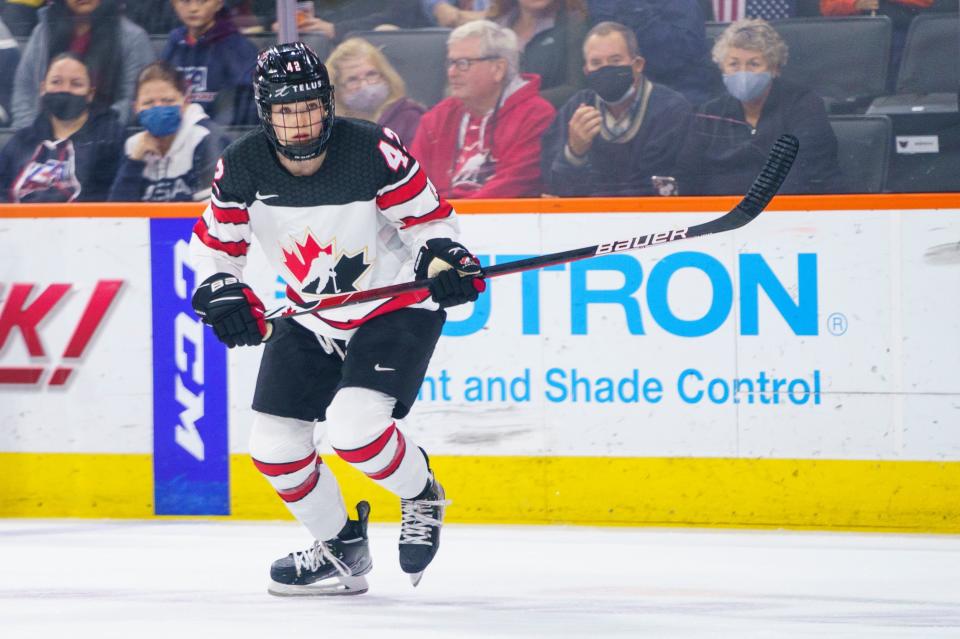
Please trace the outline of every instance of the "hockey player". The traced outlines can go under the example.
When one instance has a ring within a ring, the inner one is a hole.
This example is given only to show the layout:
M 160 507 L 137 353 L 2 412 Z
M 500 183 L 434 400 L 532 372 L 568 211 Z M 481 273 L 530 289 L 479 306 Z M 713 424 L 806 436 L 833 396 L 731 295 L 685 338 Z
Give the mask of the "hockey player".
M 311 48 L 300 42 L 275 45 L 259 54 L 253 88 L 262 125 L 227 148 L 215 171 L 211 202 L 195 226 L 190 250 L 199 284 L 192 306 L 228 347 L 265 343 L 253 403 L 256 414 L 249 445 L 253 462 L 317 542 L 272 563 L 269 592 L 279 595 L 353 594 L 367 591 L 365 575 L 372 567 L 366 533 L 369 505 L 362 500 L 357 506 L 358 519 L 349 521 L 337 482 L 316 452 L 325 434 L 338 455 L 401 499 L 400 564 L 415 586 L 437 551 L 446 499 L 423 451 L 401 431 L 399 422 L 413 405 L 446 316 L 443 308 L 475 300 L 485 286 L 477 259 L 456 240 L 459 229 L 453 208 L 439 196 L 419 165 L 392 131 L 364 121 L 334 117 L 334 91 L 323 63 Z M 377 287 L 421 277 L 433 277 L 430 291 L 274 321 L 268 329 L 262 303 L 242 279 L 248 248 L 254 236 L 286 286 L 292 304 L 301 304 L 327 294 Z

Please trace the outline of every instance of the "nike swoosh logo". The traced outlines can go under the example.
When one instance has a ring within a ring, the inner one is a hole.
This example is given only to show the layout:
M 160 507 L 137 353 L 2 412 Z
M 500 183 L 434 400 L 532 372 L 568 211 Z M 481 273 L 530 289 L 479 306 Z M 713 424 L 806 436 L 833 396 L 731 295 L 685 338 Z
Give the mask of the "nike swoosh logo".
M 261 194 L 258 189 L 255 195 L 256 199 L 259 200 L 264 200 L 272 198 L 279 197 L 279 195 L 277 194 L 269 194 L 265 195 Z
M 374 370 L 378 372 L 390 371 L 394 371 L 395 373 L 395 368 L 386 367 L 382 367 L 378 362 L 374 367 Z

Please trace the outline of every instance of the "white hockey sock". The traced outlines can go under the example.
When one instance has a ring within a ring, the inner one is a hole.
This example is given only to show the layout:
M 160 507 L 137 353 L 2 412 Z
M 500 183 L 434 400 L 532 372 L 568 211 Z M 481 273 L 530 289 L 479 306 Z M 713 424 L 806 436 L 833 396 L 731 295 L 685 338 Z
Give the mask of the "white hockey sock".
M 379 392 L 360 388 L 345 388 L 338 392 L 327 411 L 327 420 L 331 444 L 338 455 L 382 486 L 402 498 L 412 498 L 422 492 L 427 483 L 429 470 L 424 455 L 414 442 L 405 436 L 391 417 L 395 399 Z
M 322 462 L 313 444 L 314 424 L 309 422 L 257 413 L 250 439 L 250 452 L 254 464 L 267 479 L 296 519 L 302 523 L 317 540 L 327 540 L 336 536 L 346 523 L 347 516 L 340 490 L 334 475 Z

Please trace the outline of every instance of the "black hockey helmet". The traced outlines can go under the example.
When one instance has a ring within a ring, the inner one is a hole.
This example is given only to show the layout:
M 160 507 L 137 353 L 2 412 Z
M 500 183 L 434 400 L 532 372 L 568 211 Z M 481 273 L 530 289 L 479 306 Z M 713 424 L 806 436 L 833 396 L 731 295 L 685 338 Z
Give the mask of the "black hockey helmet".
M 330 138 L 334 116 L 334 91 L 327 69 L 315 51 L 305 43 L 293 42 L 274 45 L 261 52 L 258 57 L 253 84 L 256 104 L 262 127 L 271 143 L 278 152 L 293 160 L 305 160 L 317 157 L 323 153 Z M 318 98 L 323 107 L 322 129 L 318 138 L 309 140 L 302 144 L 284 144 L 277 138 L 271 105 L 306 101 Z

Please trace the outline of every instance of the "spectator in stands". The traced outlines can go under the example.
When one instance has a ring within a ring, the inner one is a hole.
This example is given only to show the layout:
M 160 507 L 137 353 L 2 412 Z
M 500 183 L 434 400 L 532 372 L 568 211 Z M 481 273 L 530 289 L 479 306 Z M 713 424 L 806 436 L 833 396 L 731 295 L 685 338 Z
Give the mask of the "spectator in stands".
M 422 0 L 423 11 L 429 19 L 437 26 L 449 28 L 455 28 L 472 21 L 486 18 L 492 3 L 491 0 Z
M 887 86 L 893 92 L 908 29 L 913 18 L 924 12 L 956 12 L 959 4 L 953 0 L 947 2 L 935 0 L 820 0 L 820 11 L 825 16 L 876 15 L 886 15 L 892 20 L 890 63 Z
M 165 62 L 154 62 L 140 73 L 134 109 L 144 130 L 129 137 L 126 141 L 123 159 L 109 195 L 110 201 L 144 201 L 157 202 L 202 200 L 208 198 L 215 165 L 225 146 L 225 141 L 200 105 L 189 102 L 187 80 L 176 68 Z
M 2 9 L 2 18 L 12 34 L 17 37 L 28 37 L 38 22 L 38 11 L 46 0 L 5 0 Z
M 586 8 L 583 0 L 494 0 L 489 17 L 502 26 L 512 29 L 517 36 L 521 49 L 520 72 L 538 74 L 541 80 L 541 95 L 558 108 L 582 86 L 582 43 L 586 35 Z
M 114 179 L 121 151 L 123 130 L 113 109 L 95 106 L 95 91 L 88 68 L 74 53 L 62 53 L 54 57 L 40 88 L 41 112 L 31 125 L 16 132 L 0 153 L 0 200 L 10 202 L 47 202 L 104 201 Z
M 326 63 L 333 84 L 336 88 L 336 115 L 367 120 L 389 128 L 398 134 L 405 143 L 412 142 L 426 107 L 406 97 L 405 83 L 380 50 L 365 40 L 358 38 L 351 38 L 340 44 L 331 54 Z
M 558 113 L 543 140 L 542 167 L 547 193 L 563 196 L 659 195 L 651 177 L 672 177 L 677 152 L 693 109 L 683 96 L 669 88 L 652 82 L 644 76 L 644 58 L 639 56 L 636 38 L 631 30 L 618 23 L 606 22 L 597 25 L 590 31 L 583 45 L 587 88 L 573 96 Z
M 539 77 L 518 72 L 519 54 L 515 33 L 485 19 L 464 24 L 451 32 L 448 42 L 447 73 L 451 95 L 424 115 L 411 149 L 442 196 L 458 198 L 482 198 L 538 196 L 542 191 L 539 161 L 541 153 L 541 138 L 553 119 L 555 109 L 539 95 Z
M 13 87 L 15 71 L 20 59 L 20 53 L 17 43 L 4 23 L 0 20 L 0 126 L 6 127 L 10 125 L 12 118 L 10 114 L 10 103 Z
M 118 0 L 52 0 L 50 5 L 40 10 L 39 22 L 28 41 L 16 73 L 12 106 L 13 112 L 13 126 L 18 128 L 29 125 L 38 113 L 38 92 L 49 60 L 63 52 L 73 52 L 82 59 L 90 71 L 96 91 L 94 105 L 114 108 L 123 124 L 128 118 L 137 76 L 142 68 L 154 60 L 154 54 L 148 36 L 142 29 L 121 15 Z
M 594 24 L 605 21 L 618 22 L 633 30 L 641 47 L 640 53 L 646 59 L 645 72 L 651 81 L 665 85 L 683 94 L 692 105 L 696 106 L 721 93 L 723 86 L 716 68 L 710 61 L 705 28 L 705 18 L 698 0 L 587 0 L 591 19 Z
M 252 42 L 238 32 L 222 0 L 170 0 L 184 25 L 172 31 L 160 58 L 176 67 L 187 78 L 190 101 L 201 106 L 215 122 L 227 125 L 252 125 L 258 122 L 252 91 L 252 72 L 258 52 Z
M 314 16 L 298 19 L 298 32 L 303 33 L 318 33 L 333 41 L 340 41 L 353 32 L 365 31 L 380 28 L 419 28 L 429 26 L 429 22 L 423 12 L 419 0 L 355 0 L 348 2 L 333 0 L 314 0 Z M 270 26 L 276 31 L 276 0 L 252 0 L 256 14 L 265 16 L 264 25 Z
M 763 165 L 768 152 L 778 136 L 790 132 L 800 140 L 799 155 L 781 191 L 791 193 L 813 193 L 832 192 L 838 188 L 840 173 L 837 157 L 837 140 L 828 120 L 822 99 L 811 91 L 778 77 L 788 58 L 788 49 L 781 37 L 766 21 L 749 19 L 732 23 L 717 40 L 713 50 L 714 59 L 721 69 L 728 94 L 704 104 L 695 116 L 679 155 L 677 173 L 680 194 L 744 194 Z

